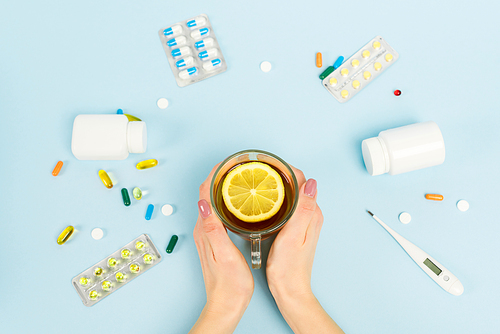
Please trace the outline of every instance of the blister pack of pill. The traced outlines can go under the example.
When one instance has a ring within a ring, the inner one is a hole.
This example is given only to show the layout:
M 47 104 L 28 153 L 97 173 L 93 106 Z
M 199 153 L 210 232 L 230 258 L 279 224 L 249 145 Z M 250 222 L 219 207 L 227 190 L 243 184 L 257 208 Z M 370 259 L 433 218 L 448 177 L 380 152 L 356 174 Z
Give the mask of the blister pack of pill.
M 326 89 L 341 103 L 347 102 L 373 81 L 378 76 L 390 67 L 399 58 L 399 54 L 380 36 L 377 36 L 368 43 L 347 60 L 338 68 L 325 78 L 322 82 Z
M 85 306 L 92 306 L 129 282 L 142 274 L 160 262 L 162 258 L 160 254 L 150 238 L 147 234 L 143 234 L 102 260 L 73 278 L 72 283 Z
M 201 15 L 159 30 L 159 36 L 177 83 L 179 87 L 184 87 L 221 73 L 227 70 L 227 65 L 223 56 L 219 45 L 207 15 L 201 13 Z

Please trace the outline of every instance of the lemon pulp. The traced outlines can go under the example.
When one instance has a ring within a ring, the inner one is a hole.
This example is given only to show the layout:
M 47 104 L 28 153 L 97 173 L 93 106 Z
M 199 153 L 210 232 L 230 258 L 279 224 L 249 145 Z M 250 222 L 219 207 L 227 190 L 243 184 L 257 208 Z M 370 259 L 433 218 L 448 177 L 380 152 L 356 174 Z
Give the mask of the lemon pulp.
M 238 166 L 228 173 L 223 182 L 222 191 L 224 202 L 228 210 L 239 219 L 246 222 L 258 222 L 269 219 L 277 213 L 283 203 L 285 195 L 285 190 L 281 177 L 273 168 L 266 164 L 259 162 L 250 162 Z

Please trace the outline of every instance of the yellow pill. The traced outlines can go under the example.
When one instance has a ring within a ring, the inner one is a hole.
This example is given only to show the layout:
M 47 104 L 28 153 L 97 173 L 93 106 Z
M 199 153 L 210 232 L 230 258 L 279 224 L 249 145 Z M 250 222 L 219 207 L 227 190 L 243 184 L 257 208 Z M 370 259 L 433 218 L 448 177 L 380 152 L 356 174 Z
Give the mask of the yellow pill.
M 126 116 L 128 118 L 129 122 L 137 121 L 141 121 L 142 120 L 137 117 L 133 116 L 129 114 L 124 114 L 124 116 Z
M 381 46 L 381 43 L 379 41 L 375 41 L 372 45 L 374 49 L 378 50 Z
M 114 258 L 109 258 L 107 262 L 108 262 L 108 267 L 112 268 L 116 266 L 117 262 L 118 261 Z
M 145 160 L 138 163 L 136 166 L 137 169 L 142 170 L 154 167 L 158 165 L 158 161 L 155 159 L 148 159 L 150 160 Z
M 365 80 L 369 80 L 371 77 L 371 73 L 369 71 L 365 71 L 363 74 L 363 76 Z
M 91 292 L 90 290 L 89 297 L 92 300 L 96 300 L 98 298 L 98 294 L 96 290 L 92 290 Z
M 121 252 L 121 256 L 123 259 L 127 259 L 130 255 L 130 253 L 131 253 L 129 249 L 122 249 Z
M 392 54 L 388 54 L 385 56 L 385 60 L 388 62 L 391 62 L 393 60 L 393 56 Z
M 145 247 L 145 243 L 141 241 L 137 241 L 135 247 L 137 250 L 141 250 Z
M 102 289 L 105 291 L 110 291 L 112 287 L 112 283 L 109 281 L 103 281 L 101 285 Z
M 348 75 L 349 71 L 347 68 L 345 68 L 341 70 L 341 75 L 345 77 Z
M 144 263 L 149 264 L 153 263 L 154 259 L 152 255 L 150 254 L 145 254 L 143 257 Z
M 118 283 L 119 282 L 123 282 L 127 279 L 126 278 L 125 274 L 121 273 L 122 272 L 117 272 L 115 275 L 115 277 Z
M 109 189 L 111 189 L 113 186 L 113 184 L 109 176 L 106 171 L 102 170 L 101 169 L 98 173 L 99 176 L 104 185 Z
M 72 235 L 74 231 L 74 227 L 72 226 L 68 226 L 63 230 L 57 239 L 57 243 L 60 245 L 64 244 Z
M 382 67 L 381 63 L 377 62 L 374 64 L 374 69 L 377 71 L 379 71 Z
M 366 50 L 365 49 L 362 53 L 362 57 L 364 58 L 368 58 L 370 55 L 370 51 Z
M 360 86 L 360 82 L 358 80 L 354 80 L 352 83 L 352 85 L 354 89 L 358 89 Z
M 341 93 L 342 98 L 344 98 L 344 99 L 348 97 L 349 96 L 349 92 L 346 90 L 342 90 Z
M 131 264 L 129 267 L 129 268 L 131 272 L 136 274 L 140 272 L 140 266 L 137 264 Z
M 354 68 L 358 67 L 360 63 L 359 60 L 355 59 L 353 60 L 352 60 L 351 64 Z
M 84 286 L 88 285 L 89 281 L 90 281 L 87 277 L 83 276 L 82 276 L 79 281 L 80 285 Z
M 337 84 L 337 79 L 332 77 L 333 78 L 330 78 L 329 82 L 331 86 L 333 86 Z
M 103 273 L 103 269 L 99 267 L 96 267 L 94 270 L 94 275 L 98 277 L 100 277 Z

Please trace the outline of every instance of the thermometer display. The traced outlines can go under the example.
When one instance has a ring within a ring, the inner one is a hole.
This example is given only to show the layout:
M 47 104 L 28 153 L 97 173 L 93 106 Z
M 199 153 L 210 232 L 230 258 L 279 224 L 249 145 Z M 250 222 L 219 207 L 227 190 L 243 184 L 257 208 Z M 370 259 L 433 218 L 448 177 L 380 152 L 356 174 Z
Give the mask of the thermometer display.
M 437 275 L 438 275 L 443 271 L 437 267 L 428 257 L 423 263 L 433 272 Z

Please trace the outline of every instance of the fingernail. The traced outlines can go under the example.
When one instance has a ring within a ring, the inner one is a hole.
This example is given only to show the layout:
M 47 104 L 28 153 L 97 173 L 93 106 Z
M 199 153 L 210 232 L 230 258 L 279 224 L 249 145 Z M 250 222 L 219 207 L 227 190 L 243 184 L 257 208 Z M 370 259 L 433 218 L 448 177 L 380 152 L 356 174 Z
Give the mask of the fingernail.
M 202 217 L 203 218 L 205 219 L 211 215 L 211 211 L 210 206 L 206 200 L 204 199 L 203 199 L 198 202 L 199 211 Z
M 311 178 L 306 183 L 304 192 L 306 193 L 304 194 L 310 197 L 314 197 L 316 193 L 317 187 L 317 181 Z

